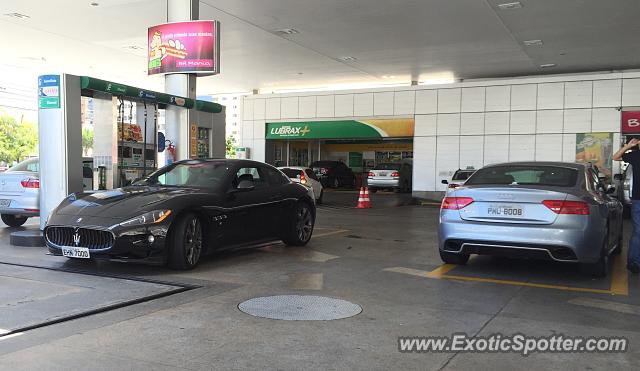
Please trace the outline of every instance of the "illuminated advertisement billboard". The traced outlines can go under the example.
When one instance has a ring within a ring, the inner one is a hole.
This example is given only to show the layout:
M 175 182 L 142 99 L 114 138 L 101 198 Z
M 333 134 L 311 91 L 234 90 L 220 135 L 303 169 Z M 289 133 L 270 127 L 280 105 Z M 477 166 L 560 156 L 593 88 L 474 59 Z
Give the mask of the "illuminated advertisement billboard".
M 148 75 L 172 73 L 189 73 L 216 74 L 220 72 L 219 60 L 220 48 L 220 40 L 219 36 L 220 26 L 219 21 L 188 21 L 184 22 L 169 23 L 155 26 L 148 28 Z

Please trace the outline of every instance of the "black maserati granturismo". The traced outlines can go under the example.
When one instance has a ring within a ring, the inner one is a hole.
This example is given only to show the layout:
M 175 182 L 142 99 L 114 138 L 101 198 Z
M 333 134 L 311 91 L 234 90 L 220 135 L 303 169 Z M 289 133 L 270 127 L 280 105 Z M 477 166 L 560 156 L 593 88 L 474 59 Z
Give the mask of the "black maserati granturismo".
M 316 210 L 312 193 L 309 188 L 293 182 L 279 170 L 265 163 L 246 160 L 213 159 L 179 161 L 162 168 L 129 186 L 112 190 L 76 193 L 68 196 L 50 215 L 43 234 L 50 253 L 76 259 L 105 259 L 123 261 L 140 261 L 157 264 L 167 264 L 174 269 L 190 269 L 197 265 L 202 255 L 218 250 L 258 244 L 279 239 L 290 245 L 306 245 L 310 239 L 314 228 Z

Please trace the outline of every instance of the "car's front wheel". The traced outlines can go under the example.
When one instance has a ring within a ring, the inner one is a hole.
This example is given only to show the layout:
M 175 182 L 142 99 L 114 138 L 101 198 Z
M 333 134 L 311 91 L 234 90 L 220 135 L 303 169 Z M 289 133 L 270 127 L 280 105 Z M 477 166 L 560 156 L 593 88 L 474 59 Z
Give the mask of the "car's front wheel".
M 311 209 L 307 203 L 303 202 L 299 202 L 294 208 L 290 220 L 289 225 L 286 227 L 285 234 L 282 239 L 285 244 L 295 246 L 302 246 L 307 244 L 311 238 L 313 231 L 315 220 Z
M 445 263 L 450 264 L 465 265 L 469 259 L 469 254 L 455 253 L 448 252 L 440 250 L 440 254 L 441 260 Z
M 172 228 L 170 240 L 168 263 L 171 268 L 184 270 L 194 268 L 198 263 L 201 256 L 203 244 L 203 234 L 201 220 L 194 214 L 190 213 L 183 216 L 174 223 L 176 223 Z
M 0 215 L 1 220 L 8 226 L 11 227 L 17 227 L 21 226 L 27 221 L 28 217 L 18 217 L 14 215 L 7 214 L 4 214 Z

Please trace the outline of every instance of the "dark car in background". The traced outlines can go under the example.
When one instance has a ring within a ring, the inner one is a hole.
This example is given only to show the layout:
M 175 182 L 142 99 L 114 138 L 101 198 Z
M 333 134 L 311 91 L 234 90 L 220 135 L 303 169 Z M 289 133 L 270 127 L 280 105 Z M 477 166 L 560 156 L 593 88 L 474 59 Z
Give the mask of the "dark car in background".
M 355 176 L 352 170 L 347 165 L 340 161 L 335 161 L 324 160 L 313 162 L 310 166 L 316 174 L 316 175 L 320 180 L 323 187 L 331 187 L 335 188 L 344 187 L 353 187 L 355 183 Z
M 248 160 L 193 160 L 179 161 L 160 169 L 130 186 L 113 190 L 70 194 L 52 213 L 43 232 L 50 252 L 70 258 L 89 259 L 93 258 L 126 261 L 140 261 L 159 264 L 166 263 L 174 269 L 190 269 L 197 265 L 202 255 L 219 250 L 250 245 L 280 239 L 289 245 L 304 245 L 310 240 L 314 226 L 316 209 L 312 191 L 303 185 L 292 182 L 285 174 L 270 165 Z

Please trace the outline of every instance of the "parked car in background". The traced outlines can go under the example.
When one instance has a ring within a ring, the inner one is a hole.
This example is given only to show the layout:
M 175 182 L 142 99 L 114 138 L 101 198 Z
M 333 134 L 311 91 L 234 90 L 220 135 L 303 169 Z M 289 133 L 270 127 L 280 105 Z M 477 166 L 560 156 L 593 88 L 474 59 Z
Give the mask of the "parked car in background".
M 39 158 L 35 157 L 24 161 L 14 166 L 8 170 L 0 174 L 0 217 L 5 224 L 10 227 L 17 227 L 23 225 L 29 217 L 35 217 L 39 216 L 39 190 L 40 186 L 39 175 Z M 83 189 L 89 190 L 93 190 L 93 172 L 92 168 L 93 158 L 83 158 Z
M 380 163 L 368 172 L 367 183 L 370 192 L 374 193 L 380 189 L 392 189 L 399 192 L 409 192 L 412 188 L 412 162 L 409 160 L 403 160 L 402 162 L 396 163 Z
M 323 186 L 324 187 L 331 187 L 335 188 L 342 187 L 353 187 L 355 183 L 355 177 L 353 171 L 347 165 L 340 161 L 335 161 L 323 160 L 313 162 L 310 166 L 313 170 Z
M 618 199 L 622 202 L 623 206 L 623 214 L 624 218 L 629 218 L 631 214 L 631 191 L 633 184 L 633 166 L 627 166 L 625 170 L 621 174 L 617 174 L 614 178 L 616 182 L 616 186 L 618 187 Z
M 317 204 L 321 204 L 323 199 L 323 187 L 320 181 L 312 169 L 305 167 L 300 167 L 291 166 L 287 167 L 279 167 L 278 169 L 280 170 L 288 177 L 294 182 L 299 183 L 311 188 L 313 191 L 315 200 Z
M 460 186 L 474 173 L 475 173 L 476 169 L 470 168 L 472 169 L 458 169 L 453 175 L 450 179 L 443 179 L 440 183 L 447 185 L 446 193 L 447 195 L 454 190 Z
M 17 227 L 23 225 L 29 217 L 39 216 L 39 162 L 38 158 L 32 158 L 19 163 L 0 174 L 0 217 L 5 224 L 10 227 Z
M 606 276 L 608 256 L 613 253 L 620 253 L 622 246 L 622 204 L 612 196 L 616 189 L 605 187 L 598 177 L 598 170 L 594 165 L 556 162 L 521 162 L 487 166 L 474 173 L 466 182 L 443 199 L 439 227 L 439 250 L 442 260 L 447 263 L 465 264 L 471 254 L 481 254 L 546 259 L 564 262 L 580 263 L 584 272 L 597 276 Z

